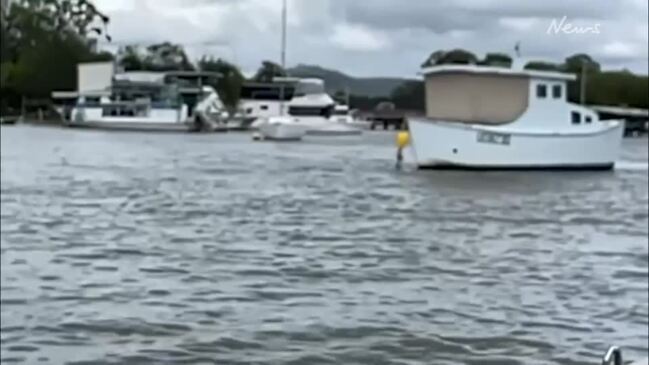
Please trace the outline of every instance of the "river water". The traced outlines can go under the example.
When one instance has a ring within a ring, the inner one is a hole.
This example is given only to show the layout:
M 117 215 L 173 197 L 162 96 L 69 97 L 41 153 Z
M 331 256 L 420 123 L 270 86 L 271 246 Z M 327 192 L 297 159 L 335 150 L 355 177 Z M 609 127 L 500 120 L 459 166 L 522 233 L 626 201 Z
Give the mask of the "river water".
M 247 134 L 204 135 L 123 133 L 15 126 L 1 129 L 1 363 L 60 364 L 597 364 L 608 345 L 622 345 L 627 359 L 648 356 L 648 214 L 647 139 L 625 140 L 621 166 L 614 172 L 483 172 L 394 170 L 394 136 L 383 131 L 339 140 L 315 139 L 286 144 L 253 142 Z

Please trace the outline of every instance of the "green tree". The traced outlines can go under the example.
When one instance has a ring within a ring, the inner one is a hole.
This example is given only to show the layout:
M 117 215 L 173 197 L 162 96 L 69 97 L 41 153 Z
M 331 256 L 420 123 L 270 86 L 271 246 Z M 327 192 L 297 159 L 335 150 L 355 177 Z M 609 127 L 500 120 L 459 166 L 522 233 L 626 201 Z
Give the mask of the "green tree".
M 528 70 L 547 71 L 561 71 L 562 67 L 560 65 L 553 63 L 542 61 L 530 61 L 524 65 L 524 69 Z
M 397 108 L 401 109 L 423 111 L 425 107 L 425 98 L 424 83 L 421 81 L 416 81 L 406 81 L 392 91 L 390 98 Z
M 333 92 L 332 98 L 338 103 L 343 104 L 347 102 L 347 93 L 343 90 L 337 90 L 334 94 Z
M 16 92 L 31 97 L 48 97 L 53 90 L 72 90 L 76 89 L 77 63 L 96 60 L 96 56 L 89 51 L 83 41 L 76 38 L 65 38 L 53 37 L 47 42 L 40 42 L 39 47 L 30 47 L 23 50 L 18 61 L 12 68 L 9 76 L 9 82 Z
M 2 1 L 0 12 L 0 31 L 1 37 L 0 54 L 2 65 L 0 91 L 3 113 L 6 108 L 16 108 L 21 96 L 36 97 L 49 96 L 54 89 L 73 89 L 76 84 L 76 63 L 86 61 L 107 60 L 113 57 L 107 53 L 99 53 L 95 52 L 96 39 L 91 39 L 88 35 L 109 37 L 104 29 L 110 20 L 98 10 L 89 0 L 14 0 L 9 2 Z M 91 26 L 97 23 L 102 24 L 104 28 Z
M 88 0 L 15 0 L 3 2 L 0 16 L 2 29 L 2 60 L 16 61 L 24 48 L 40 46 L 40 42 L 46 42 L 55 37 L 65 38 L 74 37 L 86 41 L 89 31 L 95 35 L 103 35 L 110 41 L 110 36 L 105 32 L 110 18 L 101 12 Z M 89 27 L 97 21 L 104 27 Z
M 585 72 L 594 73 L 600 72 L 601 68 L 600 64 L 594 60 L 591 56 L 581 53 L 583 54 L 576 54 L 566 58 L 562 66 L 563 66 L 564 71 L 579 74 L 582 72 L 582 68 L 585 68 Z
M 509 55 L 502 53 L 487 53 L 484 59 L 478 62 L 480 65 L 493 66 L 501 67 L 505 67 L 509 68 L 512 64 L 512 59 Z
M 227 109 L 230 115 L 233 115 L 237 110 L 241 94 L 241 89 L 245 79 L 238 67 L 224 60 L 203 56 L 198 64 L 200 70 L 205 71 L 217 72 L 221 75 L 216 85 L 213 85 L 219 95 L 219 97 Z
M 623 71 L 607 71 L 605 72 L 592 72 L 587 74 L 585 99 L 587 104 L 609 105 L 642 108 L 649 109 L 649 80 L 647 76 L 637 75 Z M 569 100 L 575 102 L 579 102 L 579 79 L 575 82 L 572 82 L 569 87 L 568 94 Z
M 354 108 L 362 110 L 373 110 L 376 106 L 382 102 L 389 101 L 389 98 L 385 97 L 371 97 L 359 95 L 350 95 L 350 108 Z
M 442 50 L 438 50 L 433 52 L 429 55 L 429 56 L 421 65 L 422 68 L 427 67 L 433 66 L 439 64 L 440 60 L 445 56 L 446 52 L 446 51 Z
M 422 65 L 422 67 L 427 67 L 436 65 L 451 64 L 476 64 L 478 61 L 477 57 L 472 53 L 466 50 L 460 49 L 454 49 L 449 51 L 439 50 L 432 53 L 428 58 Z
M 260 82 L 272 82 L 273 78 L 278 77 L 283 77 L 287 75 L 285 70 L 279 65 L 271 61 L 267 60 L 263 61 L 261 66 L 258 70 L 254 77 L 254 80 Z
M 196 69 L 190 61 L 184 49 L 181 45 L 168 42 L 153 44 L 142 49 L 136 45 L 128 45 L 119 49 L 117 53 L 118 64 L 126 71 L 192 71 Z
M 137 46 L 133 45 L 127 45 L 127 46 L 119 48 L 117 52 L 117 57 L 118 63 L 125 71 L 129 71 L 144 70 L 147 68 L 144 63 L 144 59 L 140 55 Z
M 181 45 L 168 42 L 162 42 L 164 43 L 154 44 L 147 47 L 147 53 L 145 57 L 145 64 L 153 70 L 156 71 L 192 71 L 196 69 L 193 66 Z

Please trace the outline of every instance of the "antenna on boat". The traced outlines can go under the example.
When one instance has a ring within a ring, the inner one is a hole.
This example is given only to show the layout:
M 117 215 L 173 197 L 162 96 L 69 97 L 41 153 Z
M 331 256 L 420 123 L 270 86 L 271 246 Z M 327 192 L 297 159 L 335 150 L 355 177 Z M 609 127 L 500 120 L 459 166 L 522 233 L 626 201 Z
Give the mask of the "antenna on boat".
M 522 57 L 521 56 L 520 51 L 520 43 L 522 42 L 518 41 L 517 41 L 514 48 L 517 59 L 518 58 Z
M 286 42 L 286 31 L 287 11 L 287 7 L 286 0 L 282 0 L 282 15 L 281 46 L 281 65 L 284 70 L 286 65 L 285 66 Z
M 349 109 L 350 107 L 350 90 L 349 86 L 346 86 L 345 89 L 345 104 Z
M 515 57 L 512 61 L 511 66 L 511 68 L 516 70 L 520 70 L 524 69 L 524 62 L 521 56 L 521 42 L 517 40 L 514 47 Z

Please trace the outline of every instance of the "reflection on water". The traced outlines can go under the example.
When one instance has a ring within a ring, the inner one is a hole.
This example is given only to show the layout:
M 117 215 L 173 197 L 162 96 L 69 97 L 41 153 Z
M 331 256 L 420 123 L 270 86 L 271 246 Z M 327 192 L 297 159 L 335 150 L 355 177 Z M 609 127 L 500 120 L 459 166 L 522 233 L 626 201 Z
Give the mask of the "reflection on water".
M 346 143 L 314 140 L 293 144 L 253 143 L 248 135 L 155 135 L 15 127 L 2 129 L 1 240 L 1 363 L 158 364 L 162 363 L 419 364 L 595 364 L 610 343 L 623 346 L 628 357 L 646 356 L 648 319 L 647 174 L 647 140 L 626 140 L 623 161 L 636 167 L 596 173 L 527 173 L 394 170 L 393 135 L 378 133 L 348 139 Z

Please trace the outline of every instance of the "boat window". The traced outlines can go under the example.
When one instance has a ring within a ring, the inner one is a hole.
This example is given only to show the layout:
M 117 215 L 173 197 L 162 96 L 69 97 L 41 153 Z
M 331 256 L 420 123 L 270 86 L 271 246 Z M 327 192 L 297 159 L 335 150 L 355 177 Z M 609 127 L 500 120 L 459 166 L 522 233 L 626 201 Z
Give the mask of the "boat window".
M 148 105 L 140 103 L 134 102 L 117 102 L 109 104 L 103 105 L 102 110 L 102 116 L 109 116 L 132 117 L 147 117 L 149 114 L 149 110 Z
M 178 86 L 173 84 L 171 85 L 165 85 L 151 94 L 150 97 L 152 102 L 158 107 L 168 107 L 175 108 L 179 107 L 180 103 L 184 101 L 187 104 L 196 105 L 196 97 L 192 97 L 191 95 L 186 95 L 183 97 L 180 92 Z M 187 100 L 192 99 L 194 100 Z
M 100 98 L 98 97 L 87 97 L 86 96 L 85 101 L 86 106 L 96 106 L 100 105 Z
M 581 114 L 578 112 L 575 111 L 571 112 L 571 120 L 572 124 L 580 124 L 581 122 Z
M 317 107 L 299 106 L 291 106 L 288 111 L 290 115 L 295 116 L 313 116 L 330 117 L 332 114 L 333 106 L 322 107 L 318 106 Z
M 590 116 L 586 116 L 585 119 L 585 123 L 591 123 L 592 121 L 592 117 Z
M 268 106 L 266 105 L 261 105 L 260 108 L 262 110 L 268 110 Z
M 552 91 L 553 97 L 553 98 L 557 99 L 561 98 L 561 85 L 553 85 Z
M 316 94 L 324 94 L 325 92 L 324 86 L 322 83 L 305 81 L 300 81 L 297 85 L 295 89 L 295 96 L 311 95 Z
M 264 84 L 244 85 L 241 90 L 240 96 L 242 99 L 263 100 L 291 100 L 294 93 L 294 86 L 290 85 L 283 85 L 283 91 L 282 88 L 282 84 L 272 84 Z
M 544 84 L 537 84 L 537 91 L 536 91 L 538 99 L 539 98 L 546 98 L 547 94 L 547 86 Z

